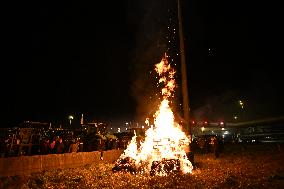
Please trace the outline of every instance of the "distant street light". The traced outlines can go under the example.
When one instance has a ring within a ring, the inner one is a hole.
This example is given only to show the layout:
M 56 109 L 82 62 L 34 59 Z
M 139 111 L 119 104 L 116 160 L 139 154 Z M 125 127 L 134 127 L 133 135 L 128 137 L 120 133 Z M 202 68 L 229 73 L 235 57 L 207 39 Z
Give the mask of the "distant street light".
M 239 100 L 238 103 L 241 107 L 240 116 L 242 121 L 246 120 L 245 119 L 245 115 L 244 102 L 241 100 Z
M 71 115 L 68 116 L 68 117 L 70 125 L 71 127 L 72 121 L 72 120 L 75 118 Z
M 244 105 L 243 101 L 239 100 L 239 105 L 240 105 L 242 109 L 244 109 Z

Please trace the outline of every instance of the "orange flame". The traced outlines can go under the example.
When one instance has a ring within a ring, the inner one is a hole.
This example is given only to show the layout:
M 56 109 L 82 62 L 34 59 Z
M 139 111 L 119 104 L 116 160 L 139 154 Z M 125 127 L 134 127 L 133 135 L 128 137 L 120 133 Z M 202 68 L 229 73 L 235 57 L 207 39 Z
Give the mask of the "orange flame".
M 186 135 L 182 130 L 179 124 L 175 122 L 173 113 L 170 107 L 168 98 L 173 96 L 173 94 L 175 87 L 175 81 L 174 77 L 175 71 L 169 64 L 167 59 L 167 55 L 165 54 L 160 63 L 155 65 L 155 70 L 160 77 L 159 82 L 163 84 L 164 88 L 162 90 L 163 99 L 159 107 L 159 110 L 155 113 L 154 118 L 154 126 L 148 129 L 145 134 L 145 141 L 141 143 L 140 148 L 137 148 L 136 137 L 136 133 L 127 148 L 122 155 L 121 158 L 127 157 L 131 157 L 135 161 L 135 165 L 139 167 L 142 163 L 147 165 L 145 171 L 145 172 L 149 173 L 151 169 L 152 161 L 161 161 L 164 159 L 177 159 L 181 162 L 180 168 L 183 173 L 191 173 L 193 168 L 191 163 L 187 158 L 186 154 L 190 141 Z M 161 175 L 165 175 L 165 173 L 160 173 Z
M 165 87 L 162 90 L 162 92 L 163 98 L 167 98 L 172 96 L 175 88 L 175 81 L 174 76 L 175 72 L 173 68 L 172 68 L 168 62 L 167 55 L 165 54 L 160 63 L 159 63 L 155 65 L 155 70 L 158 74 L 160 76 L 159 83 L 163 83 Z

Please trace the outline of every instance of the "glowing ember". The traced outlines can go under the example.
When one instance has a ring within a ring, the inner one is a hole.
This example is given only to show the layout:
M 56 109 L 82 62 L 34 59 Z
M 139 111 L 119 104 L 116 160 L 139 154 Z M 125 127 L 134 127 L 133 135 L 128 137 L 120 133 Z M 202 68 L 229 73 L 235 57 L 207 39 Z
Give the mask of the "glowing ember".
M 135 162 L 135 169 L 141 173 L 151 173 L 153 176 L 153 170 L 157 170 L 154 174 L 163 176 L 175 171 L 181 171 L 184 173 L 191 173 L 193 168 L 191 163 L 188 159 L 186 155 L 190 140 L 182 130 L 179 124 L 174 121 L 174 115 L 169 105 L 169 97 L 172 97 L 175 87 L 175 81 L 174 76 L 175 72 L 168 62 L 166 53 L 160 63 L 156 64 L 155 70 L 160 77 L 159 82 L 165 86 L 162 90 L 163 99 L 159 107 L 159 109 L 154 116 L 155 119 L 154 126 L 148 129 L 145 134 L 145 141 L 141 143 L 139 149 L 137 148 L 136 133 L 127 148 L 121 156 L 118 161 L 122 159 L 130 158 L 131 162 Z M 145 120 L 149 125 L 149 117 Z

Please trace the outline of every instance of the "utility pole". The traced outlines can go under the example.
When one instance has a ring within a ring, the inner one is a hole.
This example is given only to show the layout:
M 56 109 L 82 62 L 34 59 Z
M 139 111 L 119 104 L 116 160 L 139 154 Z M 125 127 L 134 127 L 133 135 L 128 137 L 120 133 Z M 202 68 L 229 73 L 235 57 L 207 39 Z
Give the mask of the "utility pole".
M 191 139 L 190 139 L 192 142 L 192 132 L 190 120 L 189 100 L 188 95 L 187 76 L 187 71 L 185 57 L 184 45 L 183 28 L 182 20 L 181 5 L 180 0 L 178 0 L 178 11 L 179 29 L 180 48 L 181 61 L 181 65 L 182 81 L 182 87 L 183 105 L 183 109 L 185 122 L 186 130 L 187 130 L 189 134 Z

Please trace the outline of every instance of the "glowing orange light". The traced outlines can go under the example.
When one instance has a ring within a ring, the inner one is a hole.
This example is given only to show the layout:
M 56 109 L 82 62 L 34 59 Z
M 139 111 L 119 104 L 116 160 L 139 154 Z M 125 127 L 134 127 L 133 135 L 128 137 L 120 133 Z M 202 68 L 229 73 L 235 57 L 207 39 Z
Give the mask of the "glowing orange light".
M 169 97 L 172 97 L 175 87 L 176 87 L 174 77 L 175 71 L 168 62 L 167 55 L 165 54 L 160 63 L 155 65 L 155 70 L 158 74 L 160 78 L 159 81 L 164 87 L 161 92 L 163 97 L 158 111 L 154 114 L 154 126 L 152 125 L 145 133 L 145 141 L 141 143 L 139 148 L 137 148 L 136 134 L 132 139 L 129 145 L 120 158 L 131 157 L 135 161 L 135 165 L 138 166 L 142 163 L 147 165 L 145 172 L 150 172 L 151 168 L 152 162 L 157 161 L 161 161 L 164 159 L 178 159 L 180 162 L 180 168 L 183 173 L 191 173 L 193 168 L 191 162 L 187 158 L 186 154 L 190 140 L 182 130 L 180 125 L 174 120 L 174 115 L 169 105 Z M 149 124 L 149 118 L 148 117 L 144 123 Z M 166 175 L 165 171 L 160 173 L 161 176 Z

